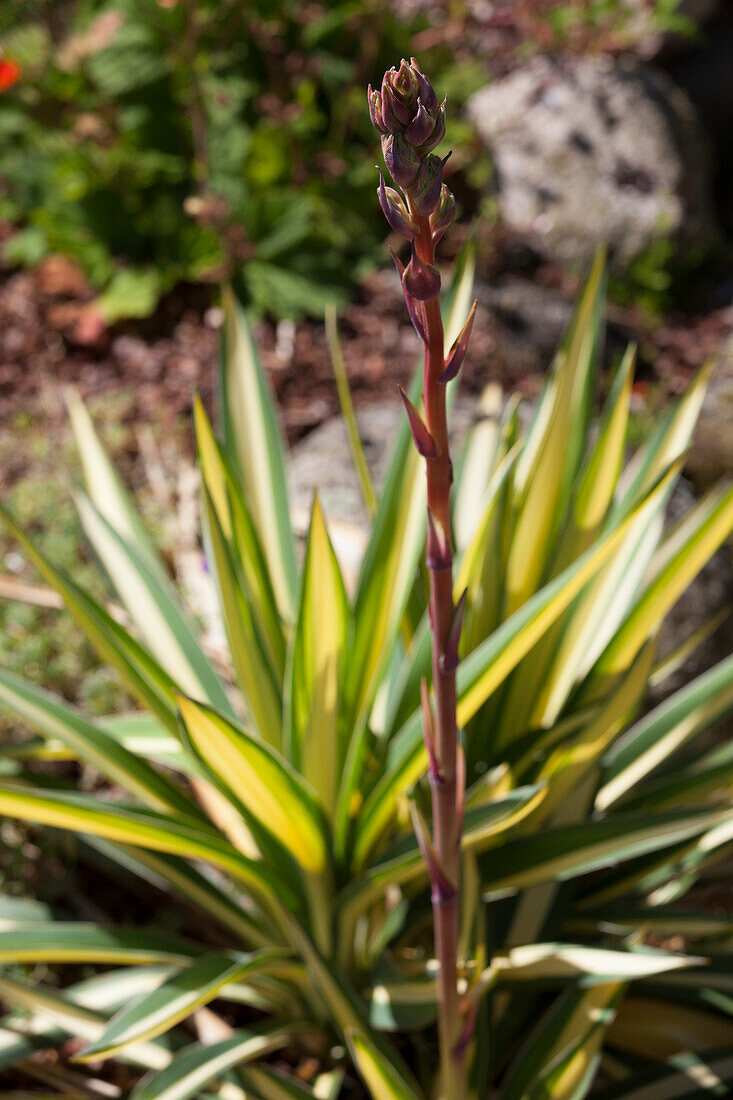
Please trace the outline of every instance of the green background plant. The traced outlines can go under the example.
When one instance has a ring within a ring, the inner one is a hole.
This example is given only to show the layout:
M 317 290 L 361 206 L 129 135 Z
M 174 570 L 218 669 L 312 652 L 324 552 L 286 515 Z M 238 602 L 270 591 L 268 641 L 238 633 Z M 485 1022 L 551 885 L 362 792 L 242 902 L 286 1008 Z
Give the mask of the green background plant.
M 22 227 L 4 248 L 9 262 L 33 265 L 50 251 L 75 257 L 101 294 L 100 305 L 107 319 L 150 314 L 160 296 L 181 280 L 214 282 L 235 275 L 241 295 L 255 308 L 279 316 L 322 315 L 325 301 L 341 301 L 377 258 L 381 231 L 374 203 L 375 171 L 368 124 L 362 108 L 364 80 L 390 58 L 410 51 L 411 36 L 424 23 L 415 17 L 401 23 L 382 0 L 309 5 L 290 0 L 245 3 L 208 0 L 162 7 L 154 0 L 77 0 L 61 5 L 25 4 L 8 6 L 0 16 L 0 45 L 23 68 L 19 82 L 0 96 L 0 217 Z M 473 91 L 481 80 L 477 67 L 452 65 L 444 58 L 449 90 Z

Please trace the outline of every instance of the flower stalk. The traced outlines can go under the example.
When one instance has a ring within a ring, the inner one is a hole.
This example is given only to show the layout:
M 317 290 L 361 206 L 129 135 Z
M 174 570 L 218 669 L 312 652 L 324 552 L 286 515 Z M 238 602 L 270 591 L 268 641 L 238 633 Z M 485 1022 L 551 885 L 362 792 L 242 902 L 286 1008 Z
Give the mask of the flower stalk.
M 415 807 L 412 820 L 431 880 L 436 957 L 438 961 L 438 1024 L 440 1049 L 439 1100 L 463 1100 L 466 1094 L 466 1050 L 472 1028 L 460 1005 L 458 944 L 465 765 L 457 727 L 456 673 L 464 599 L 456 606 L 453 596 L 453 557 L 450 512 L 452 475 L 446 407 L 446 383 L 455 377 L 464 359 L 476 306 L 446 359 L 439 296 L 441 283 L 435 255 L 436 245 L 455 216 L 455 200 L 442 179 L 446 161 L 431 153 L 445 134 L 445 101 L 439 106 L 432 86 L 414 58 L 385 74 L 380 91 L 367 91 L 372 121 L 381 134 L 386 167 L 398 189 L 386 188 L 381 173 L 378 196 L 389 225 L 411 243 L 411 255 L 406 267 L 395 257 L 410 318 L 424 346 L 423 415 L 401 392 L 416 448 L 425 461 L 428 517 L 427 562 L 430 589 L 429 613 L 432 636 L 432 700 L 425 684 L 422 690 L 423 731 L 427 752 L 432 804 L 432 835 Z

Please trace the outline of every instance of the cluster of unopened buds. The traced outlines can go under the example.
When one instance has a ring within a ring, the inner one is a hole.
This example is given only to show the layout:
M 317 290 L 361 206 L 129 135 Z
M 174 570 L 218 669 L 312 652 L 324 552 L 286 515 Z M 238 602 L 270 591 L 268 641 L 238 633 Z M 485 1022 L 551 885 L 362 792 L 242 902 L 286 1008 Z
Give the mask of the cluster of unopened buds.
M 408 62 L 403 59 L 398 70 L 393 68 L 385 73 L 380 90 L 368 89 L 369 110 L 373 125 L 380 131 L 383 156 L 388 173 L 399 190 L 386 185 L 381 170 L 378 195 L 381 208 L 391 228 L 413 244 L 411 260 L 403 274 L 404 287 L 414 299 L 425 300 L 438 296 L 440 280 L 436 267 L 419 259 L 413 242 L 425 231 L 427 221 L 433 245 L 437 243 L 455 216 L 455 199 L 443 180 L 444 167 L 449 155 L 442 159 L 432 152 L 444 137 L 446 104 L 440 103 L 429 80 L 422 72 L 416 58 Z

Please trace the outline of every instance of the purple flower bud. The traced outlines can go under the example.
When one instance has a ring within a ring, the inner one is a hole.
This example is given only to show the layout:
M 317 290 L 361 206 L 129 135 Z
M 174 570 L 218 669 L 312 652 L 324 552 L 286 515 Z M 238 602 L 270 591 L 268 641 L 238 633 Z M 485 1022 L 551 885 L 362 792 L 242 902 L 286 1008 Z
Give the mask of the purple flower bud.
M 405 131 L 405 138 L 411 145 L 420 146 L 427 141 L 435 129 L 436 121 L 433 115 L 429 113 L 422 103 L 418 98 L 418 109 L 416 114 L 411 122 Z
M 416 78 L 416 74 L 410 64 L 403 58 L 401 61 L 399 70 L 395 72 L 394 67 L 391 71 L 392 75 L 391 83 L 397 96 L 408 106 L 416 97 L 419 93 L 419 85 Z
M 412 56 L 411 61 L 411 69 L 418 88 L 420 97 L 427 110 L 434 114 L 437 107 L 437 97 L 430 81 L 423 73 L 416 58 Z
M 423 301 L 439 296 L 441 282 L 439 273 L 437 268 L 421 260 L 417 254 L 413 241 L 411 258 L 403 274 L 403 287 L 413 298 Z
M 438 204 L 443 183 L 443 175 L 444 165 L 450 154 L 441 161 L 436 155 L 427 156 L 421 163 L 414 186 L 412 196 L 416 211 L 421 215 L 429 215 L 435 210 Z
M 393 230 L 408 240 L 413 241 L 417 234 L 417 228 L 411 220 L 406 204 L 398 192 L 391 188 L 385 186 L 383 176 L 380 169 L 380 183 L 378 189 L 378 197 L 380 205 L 386 219 Z
M 384 134 L 387 130 L 382 119 L 382 99 L 380 93 L 373 89 L 370 84 L 368 87 L 368 102 L 371 121 L 374 127 Z
M 441 187 L 440 197 L 436 208 L 430 216 L 430 223 L 433 234 L 433 243 L 437 242 L 454 219 L 456 210 L 455 198 L 445 183 Z
M 438 110 L 434 129 L 427 139 L 422 143 L 421 152 L 425 152 L 434 149 L 443 139 L 445 135 L 446 119 L 446 101 L 445 99 Z
M 389 82 L 390 72 L 395 72 L 392 70 L 384 75 L 381 91 L 382 105 L 382 118 L 389 132 L 399 132 L 410 122 L 414 112 L 400 101 Z
M 418 153 L 406 140 L 402 134 L 385 134 L 382 138 L 382 149 L 387 170 L 397 184 L 404 188 L 410 187 L 416 180 L 420 166 L 420 158 Z
M 403 293 L 409 317 L 417 334 L 424 343 L 427 340 L 423 317 L 422 316 L 422 304 L 411 296 L 402 282 L 405 269 L 399 258 L 394 251 L 390 249 L 402 285 Z

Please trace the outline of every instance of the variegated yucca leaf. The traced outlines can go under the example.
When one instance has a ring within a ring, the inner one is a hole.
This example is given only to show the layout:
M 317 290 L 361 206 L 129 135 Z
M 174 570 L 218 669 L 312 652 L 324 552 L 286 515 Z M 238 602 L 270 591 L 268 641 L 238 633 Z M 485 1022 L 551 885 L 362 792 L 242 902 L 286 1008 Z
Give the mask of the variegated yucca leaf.
M 194 408 L 205 564 L 212 575 L 228 652 L 213 662 L 166 566 L 76 395 L 67 396 L 85 484 L 75 495 L 84 531 L 122 606 L 102 606 L 59 570 L 0 503 L 0 518 L 143 709 L 94 720 L 30 682 L 0 670 L 0 708 L 36 731 L 1 747 L 0 814 L 75 834 L 78 858 L 159 898 L 166 924 L 130 928 L 99 893 L 97 922 L 0 896 L 0 1069 L 28 1065 L 35 1052 L 73 1039 L 86 1044 L 76 1065 L 59 1065 L 37 1086 L 81 1092 L 114 1061 L 125 1062 L 130 1100 L 352 1100 L 422 1100 L 434 1094 L 435 973 L 429 925 L 429 878 L 409 817 L 424 819 L 426 754 L 421 732 L 421 680 L 431 681 L 431 652 L 421 560 L 425 551 L 424 475 L 405 423 L 397 436 L 354 588 L 345 581 L 325 515 L 316 497 L 304 546 L 299 548 L 289 518 L 285 455 L 274 406 L 243 308 L 226 291 L 220 437 L 198 397 Z M 665 518 L 704 397 L 707 367 L 658 421 L 626 466 L 635 350 L 629 350 L 612 375 L 597 429 L 593 422 L 606 276 L 599 255 L 531 418 L 490 386 L 455 471 L 456 598 L 468 589 L 457 689 L 467 768 L 460 993 L 477 1021 L 465 1040 L 471 1100 L 583 1100 L 603 1074 L 613 1096 L 645 1100 L 711 1095 L 731 1082 L 733 987 L 729 917 L 696 906 L 733 848 L 733 750 L 710 735 L 733 711 L 733 665 L 728 657 L 649 709 L 648 686 L 659 692 L 699 644 L 725 621 L 724 608 L 660 661 L 657 642 L 664 617 L 733 529 L 733 489 L 716 486 L 670 528 Z M 448 346 L 462 326 L 472 299 L 473 250 L 459 261 L 444 312 Z M 84 765 L 95 778 L 95 794 L 76 792 L 52 761 Z M 357 462 L 361 455 L 341 361 L 336 369 Z M 70 984 L 68 966 L 95 969 L 87 981 Z M 295 1075 L 315 1057 L 319 1069 L 306 1083 Z M 31 969 L 53 966 L 57 990 Z

